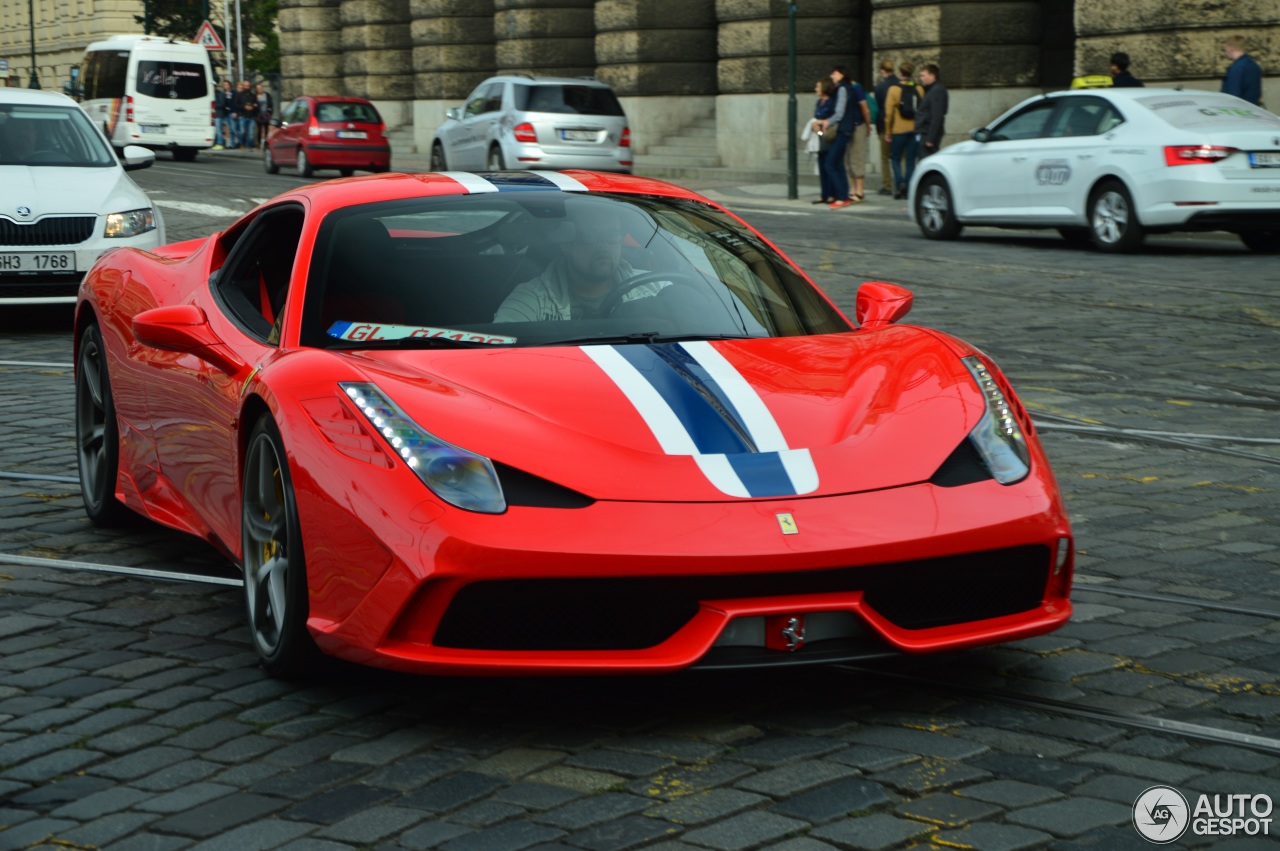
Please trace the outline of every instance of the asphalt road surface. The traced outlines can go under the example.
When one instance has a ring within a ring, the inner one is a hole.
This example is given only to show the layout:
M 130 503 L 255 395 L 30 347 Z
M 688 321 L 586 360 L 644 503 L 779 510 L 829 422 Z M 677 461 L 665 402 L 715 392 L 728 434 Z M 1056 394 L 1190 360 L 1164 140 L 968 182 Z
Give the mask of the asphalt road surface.
M 1142 253 L 1118 258 L 1068 246 L 1053 233 L 970 229 L 955 243 L 926 242 L 906 220 L 904 203 L 878 197 L 842 212 L 784 198 L 781 188 L 700 185 L 763 231 L 851 313 L 858 283 L 883 279 L 911 287 L 916 303 L 909 318 L 979 344 L 1001 364 L 1031 411 L 1061 483 L 1077 536 L 1076 618 L 1050 637 L 936 657 L 796 670 L 633 679 L 425 679 L 340 667 L 316 682 L 273 682 L 254 664 L 233 569 L 203 543 L 142 523 L 121 532 L 96 529 L 84 518 L 75 481 L 70 309 L 4 309 L 0 323 L 0 848 L 221 849 L 633 849 L 1104 848 L 1149 847 L 1138 826 L 1177 847 L 1274 848 L 1269 806 L 1280 798 L 1280 283 L 1275 258 L 1250 253 L 1227 234 L 1154 237 Z M 172 241 L 208 234 L 300 178 L 264 175 L 259 161 L 223 153 L 134 173 L 164 211 Z M 1239 818 L 1196 817 L 1200 793 Z

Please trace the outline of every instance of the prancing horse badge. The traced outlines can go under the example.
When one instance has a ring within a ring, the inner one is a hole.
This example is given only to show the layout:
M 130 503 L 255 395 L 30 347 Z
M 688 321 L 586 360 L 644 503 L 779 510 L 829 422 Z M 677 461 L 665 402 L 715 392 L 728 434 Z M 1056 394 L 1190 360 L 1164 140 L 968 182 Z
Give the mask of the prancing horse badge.
M 782 534 L 787 535 L 798 534 L 798 527 L 792 513 L 778 513 L 776 517 L 778 521 Z

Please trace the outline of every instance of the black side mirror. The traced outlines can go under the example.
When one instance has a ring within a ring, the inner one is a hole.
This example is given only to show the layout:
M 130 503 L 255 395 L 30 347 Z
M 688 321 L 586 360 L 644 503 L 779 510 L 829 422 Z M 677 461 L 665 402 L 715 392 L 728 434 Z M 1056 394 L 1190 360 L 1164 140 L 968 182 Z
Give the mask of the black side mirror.
M 980 143 L 985 143 L 991 140 L 992 136 L 991 130 L 985 127 L 973 130 L 970 133 L 971 138 Z

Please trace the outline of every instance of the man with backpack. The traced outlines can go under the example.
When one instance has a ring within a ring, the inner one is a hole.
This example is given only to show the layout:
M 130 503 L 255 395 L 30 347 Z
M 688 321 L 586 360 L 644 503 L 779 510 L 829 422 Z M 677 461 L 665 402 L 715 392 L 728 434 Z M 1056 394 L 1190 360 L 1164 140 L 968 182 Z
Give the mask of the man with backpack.
M 923 89 L 913 82 L 914 65 L 910 62 L 899 63 L 900 77 L 896 84 L 890 87 L 885 105 L 885 140 L 890 143 L 890 162 L 895 190 L 894 199 L 906 199 L 908 185 L 915 167 L 916 155 L 916 139 L 915 122 L 918 105 L 924 94 Z

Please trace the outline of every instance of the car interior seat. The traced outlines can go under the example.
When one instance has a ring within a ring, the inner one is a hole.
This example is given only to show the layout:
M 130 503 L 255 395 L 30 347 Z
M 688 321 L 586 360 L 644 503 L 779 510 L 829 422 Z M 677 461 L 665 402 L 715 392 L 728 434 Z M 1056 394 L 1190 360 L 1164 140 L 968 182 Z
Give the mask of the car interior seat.
M 398 251 L 386 227 L 376 219 L 365 217 L 350 218 L 339 224 L 333 236 L 333 249 L 324 283 L 324 307 L 321 313 L 325 329 L 338 320 L 359 322 L 398 323 L 404 321 L 406 310 L 400 294 L 394 292 L 391 285 L 397 276 L 394 272 Z

